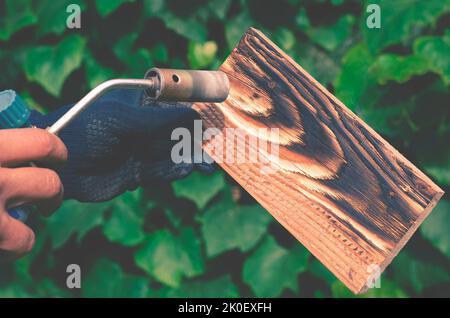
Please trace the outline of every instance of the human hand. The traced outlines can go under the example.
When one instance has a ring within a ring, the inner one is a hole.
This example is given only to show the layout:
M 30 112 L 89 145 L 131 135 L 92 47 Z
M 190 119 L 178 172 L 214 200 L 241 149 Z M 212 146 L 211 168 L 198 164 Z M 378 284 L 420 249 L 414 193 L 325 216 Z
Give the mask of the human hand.
M 50 166 L 59 165 L 67 160 L 67 149 L 60 139 L 44 130 L 33 128 L 25 128 L 23 129 L 16 129 L 0 130 L 0 260 L 14 259 L 23 255 L 30 251 L 34 244 L 34 233 L 29 227 L 9 215 L 7 210 L 23 205 L 36 205 L 38 209 L 44 211 L 47 215 L 56 210 L 59 206 L 63 197 L 63 188 L 59 177 L 56 172 L 47 168 L 39 167 L 18 167 L 18 165 L 28 162 L 36 162 L 43 166 Z
M 184 127 L 192 131 L 194 120 L 199 118 L 198 114 L 187 106 L 179 103 L 173 103 L 153 102 L 144 100 L 142 94 L 136 91 L 124 90 L 116 90 L 101 97 L 78 117 L 61 131 L 59 135 L 68 148 L 69 157 L 66 165 L 58 171 L 64 186 L 65 199 L 74 199 L 84 202 L 96 202 L 108 200 L 128 190 L 132 190 L 138 187 L 183 177 L 193 170 L 194 166 L 204 168 L 201 170 L 213 170 L 210 165 L 195 165 L 191 163 L 174 164 L 170 156 L 172 147 L 177 141 L 171 141 L 171 132 L 178 127 Z M 33 114 L 30 120 L 34 125 L 44 128 L 50 126 L 69 109 L 71 104 L 45 116 L 37 113 Z

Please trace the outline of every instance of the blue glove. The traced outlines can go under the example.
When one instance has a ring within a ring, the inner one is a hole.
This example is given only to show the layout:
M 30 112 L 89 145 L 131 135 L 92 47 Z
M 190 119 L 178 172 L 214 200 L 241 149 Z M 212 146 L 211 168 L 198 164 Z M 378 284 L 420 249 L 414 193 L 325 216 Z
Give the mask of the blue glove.
M 198 119 L 199 115 L 186 104 L 176 103 L 155 102 L 144 98 L 144 94 L 137 91 L 123 90 L 116 90 L 101 97 L 92 105 L 60 132 L 59 136 L 67 147 L 69 156 L 66 165 L 58 171 L 64 187 L 65 199 L 74 199 L 84 202 L 96 202 L 108 200 L 128 190 L 133 190 L 139 186 L 143 186 L 184 177 L 194 169 L 193 163 L 174 164 L 170 157 L 172 146 L 178 141 L 171 141 L 171 132 L 178 127 L 186 127 L 192 132 L 194 119 Z M 34 111 L 29 122 L 40 128 L 49 127 L 73 105 L 69 105 L 44 116 Z M 214 168 L 210 164 L 195 165 L 202 170 L 210 171 Z

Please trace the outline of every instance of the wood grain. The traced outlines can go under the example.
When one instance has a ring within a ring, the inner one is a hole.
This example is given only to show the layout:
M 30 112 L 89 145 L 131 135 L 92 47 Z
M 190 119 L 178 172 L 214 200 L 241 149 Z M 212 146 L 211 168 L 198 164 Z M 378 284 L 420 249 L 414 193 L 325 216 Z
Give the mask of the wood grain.
M 240 184 L 295 237 L 303 244 L 347 286 L 355 293 L 365 292 L 373 265 L 379 265 L 382 272 L 405 244 L 443 194 L 442 190 L 352 112 L 258 30 L 251 28 L 245 33 L 240 42 L 223 64 L 220 69 L 228 74 L 231 86 L 230 97 L 222 104 L 195 104 L 194 108 L 200 112 L 205 128 L 215 127 L 223 131 L 227 128 L 241 128 L 251 135 L 259 128 L 278 128 L 280 133 L 276 146 L 268 137 L 269 147 L 279 147 L 279 160 L 273 163 L 278 168 L 276 173 L 264 173 L 264 163 L 220 163 L 221 167 Z M 234 143 L 242 142 L 247 149 L 234 149 L 245 152 L 253 150 L 270 161 L 270 156 L 245 138 L 238 136 L 236 142 L 225 137 L 220 140 L 216 137 L 204 143 L 204 148 L 214 160 L 220 159 L 216 150 L 224 141 Z

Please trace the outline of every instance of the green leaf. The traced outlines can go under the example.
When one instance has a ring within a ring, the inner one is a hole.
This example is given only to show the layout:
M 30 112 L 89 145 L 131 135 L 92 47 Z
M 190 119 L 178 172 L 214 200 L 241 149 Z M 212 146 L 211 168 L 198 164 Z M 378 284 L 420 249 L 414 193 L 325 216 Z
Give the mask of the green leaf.
M 233 202 L 230 195 L 226 195 L 221 201 L 211 206 L 200 219 L 202 225 L 201 229 L 206 245 L 206 252 L 209 257 L 213 257 L 218 255 L 223 252 L 236 248 L 243 252 L 247 251 L 254 247 L 260 240 L 266 232 L 268 225 L 272 219 L 270 215 L 263 208 L 258 205 L 238 205 Z
M 190 42 L 188 46 L 188 60 L 191 68 L 196 69 L 202 69 L 206 68 L 212 64 L 216 57 L 218 47 L 214 41 L 209 41 L 202 44 L 203 43 Z
M 6 0 L 4 5 L 6 10 L 4 14 L 0 15 L 0 41 L 7 41 L 15 33 L 20 30 L 37 22 L 37 18 L 30 6 L 30 1 L 26 0 Z
M 308 29 L 306 32 L 310 39 L 315 43 L 319 45 L 325 49 L 329 51 L 333 51 L 337 49 L 351 34 L 355 19 L 352 15 L 345 15 L 338 20 L 335 24 L 331 26 L 327 26 L 312 28 Z
M 148 49 L 142 48 L 135 48 L 134 45 L 137 38 L 137 33 L 132 33 L 121 38 L 113 47 L 113 51 L 120 61 L 121 60 L 127 67 L 125 74 L 126 76 L 135 77 L 142 77 L 147 69 L 154 65 L 153 64 L 151 54 Z
M 236 46 L 246 30 L 254 24 L 252 18 L 246 10 L 241 13 L 228 21 L 225 25 L 225 35 L 229 50 L 232 49 Z
M 208 7 L 214 14 L 218 19 L 223 20 L 225 19 L 226 15 L 231 3 L 231 0 L 210 0 L 212 1 L 208 1 Z
M 446 86 L 450 84 L 450 29 L 448 29 L 445 35 L 441 37 L 430 36 L 417 39 L 414 43 L 414 50 L 415 54 L 427 60 L 429 64 L 432 71 L 440 75 Z
M 165 4 L 165 0 L 144 0 L 143 9 L 144 7 L 144 12 L 147 17 L 157 17 L 161 14 L 166 10 Z
M 129 57 L 132 52 L 134 48 L 134 43 L 136 40 L 138 36 L 136 33 L 131 33 L 127 35 L 120 38 L 116 43 L 113 48 L 114 53 L 121 62 L 127 63 L 129 59 Z
M 45 235 L 36 235 L 35 239 L 35 243 L 30 253 L 19 259 L 15 261 L 15 274 L 19 276 L 25 281 L 30 284 L 35 285 L 35 280 L 31 272 L 31 267 L 34 262 L 39 256 L 43 249 L 47 240 L 46 239 Z
M 149 235 L 146 242 L 135 254 L 135 262 L 140 268 L 160 282 L 172 287 L 179 287 L 182 281 L 183 277 L 191 278 L 204 272 L 204 265 L 201 253 L 200 242 L 196 236 L 192 228 L 183 228 L 179 236 L 176 236 L 167 230 L 160 230 Z
M 67 25 L 67 19 L 71 13 L 67 13 L 67 7 L 71 4 L 75 4 L 80 6 L 81 14 L 81 25 L 83 28 L 83 11 L 86 6 L 83 0 L 60 0 L 56 1 L 52 0 L 42 0 L 38 1 L 31 1 L 33 9 L 38 19 L 38 30 L 37 32 L 39 36 L 43 36 L 49 33 L 52 33 L 60 35 L 61 34 L 68 30 Z
M 84 60 L 85 60 L 86 71 L 86 75 L 88 84 L 91 89 L 95 87 L 103 82 L 113 78 L 114 76 L 114 72 L 113 70 L 98 63 L 94 57 L 88 52 L 86 52 Z
M 0 297 L 3 298 L 31 298 L 36 296 L 32 294 L 31 294 L 27 288 L 25 286 L 17 284 L 12 284 L 6 287 L 0 288 Z
M 286 28 L 278 28 L 271 38 L 281 49 L 285 51 L 289 51 L 293 49 L 296 43 L 296 38 L 293 32 Z
M 305 30 L 310 27 L 310 22 L 305 9 L 303 8 L 301 8 L 298 12 L 295 18 L 295 23 L 297 27 L 301 30 Z
M 80 67 L 83 57 L 86 41 L 85 39 L 78 35 L 70 35 L 65 38 L 55 46 L 37 46 L 26 50 L 23 54 L 23 65 L 26 76 L 28 80 L 36 82 L 43 86 L 49 93 L 55 96 L 59 96 L 64 83 L 67 77 L 75 70 Z
M 330 271 L 320 262 L 316 259 L 314 259 L 308 266 L 308 271 L 315 275 L 317 277 L 322 279 L 326 282 L 331 285 L 333 283 L 338 280 L 334 274 Z
M 165 64 L 169 62 L 169 53 L 167 47 L 167 46 L 162 43 L 156 43 L 152 48 L 150 52 L 152 57 L 156 62 L 163 63 Z
M 107 16 L 118 9 L 122 4 L 127 3 L 131 3 L 135 1 L 136 0 L 96 0 L 95 3 L 98 12 L 102 17 L 106 17 Z
M 188 17 L 180 17 L 176 15 L 169 11 L 165 11 L 157 17 L 161 18 L 163 20 L 167 28 L 184 37 L 187 39 L 198 42 L 205 42 L 207 39 L 208 31 L 204 23 L 200 22 L 198 18 L 194 16 Z
M 92 229 L 102 224 L 104 212 L 110 207 L 110 203 L 80 203 L 73 200 L 69 200 L 64 202 L 60 209 L 50 218 L 48 219 L 45 230 L 46 234 L 50 237 L 54 249 L 59 248 L 66 243 L 69 238 L 74 234 L 76 234 L 78 242 Z
M 309 255 L 308 251 L 298 245 L 292 250 L 288 250 L 278 245 L 274 238 L 269 235 L 264 241 L 258 249 L 245 261 L 243 269 L 243 279 L 251 288 L 257 297 L 275 297 L 280 295 L 286 287 L 296 292 L 298 291 L 298 284 L 297 275 L 306 269 L 307 262 Z
M 85 278 L 83 278 L 81 291 L 83 297 L 96 297 L 119 298 L 132 298 L 147 297 L 149 293 L 149 280 L 143 277 L 135 276 L 124 273 L 121 268 L 120 265 L 108 259 L 100 258 L 89 271 Z
M 341 73 L 337 79 L 335 85 L 335 92 L 337 97 L 348 107 L 353 110 L 355 110 L 361 105 L 365 105 L 365 101 L 369 98 L 367 91 L 377 83 L 374 77 L 369 71 L 370 66 L 373 64 L 373 58 L 365 45 L 359 44 L 349 50 L 343 58 L 342 61 L 342 69 Z
M 223 174 L 220 172 L 215 173 L 210 175 L 206 175 L 196 171 L 194 171 L 186 178 L 177 180 L 172 183 L 175 195 L 178 197 L 183 197 L 192 200 L 196 204 L 199 209 L 203 209 L 211 199 L 223 189 L 225 185 Z
M 406 298 L 408 295 L 399 287 L 393 282 L 389 280 L 385 279 L 381 279 L 380 284 L 380 288 L 373 288 L 369 289 L 366 293 L 357 295 L 353 294 L 343 283 L 337 280 L 331 284 L 331 288 L 333 297 L 338 298 Z
M 390 267 L 393 269 L 395 279 L 400 285 L 413 291 L 417 294 L 419 294 L 425 289 L 436 284 L 442 284 L 450 281 L 450 274 L 438 266 L 416 260 L 403 251 L 396 257 Z
M 389 105 L 381 107 L 380 108 L 378 104 L 377 107 L 361 107 L 358 111 L 358 116 L 371 127 L 376 131 L 385 135 L 390 136 L 394 135 L 395 131 L 398 130 L 399 122 L 405 122 L 404 114 L 410 105 L 397 104 L 393 105 Z
M 425 238 L 429 240 L 433 245 L 445 255 L 450 259 L 450 233 L 449 229 L 450 225 L 450 202 L 446 200 L 441 200 L 421 226 L 421 232 Z
M 231 279 L 230 275 L 226 275 L 212 280 L 204 281 L 200 281 L 190 282 L 183 284 L 180 288 L 176 289 L 165 288 L 158 292 L 157 296 L 167 298 L 232 298 L 239 297 L 239 293 L 237 288 Z
M 309 43 L 301 43 L 296 46 L 293 56 L 298 63 L 319 82 L 325 85 L 334 81 L 338 75 L 340 70 L 338 64 L 324 51 Z
M 428 72 L 430 68 L 427 60 L 419 56 L 412 55 L 406 56 L 400 56 L 393 54 L 380 55 L 370 68 L 370 72 L 375 76 L 378 82 L 383 85 L 387 83 L 390 79 L 399 83 L 405 83 L 414 76 L 424 74 Z
M 424 166 L 424 170 L 425 170 L 427 174 L 431 175 L 439 184 L 444 185 L 450 185 L 450 164 L 446 165 L 428 165 Z
M 112 206 L 112 215 L 108 220 L 104 222 L 103 229 L 103 233 L 108 240 L 126 246 L 133 246 L 139 244 L 146 238 L 143 229 L 143 224 L 144 220 L 142 216 L 143 207 L 142 204 L 142 190 L 140 189 L 133 192 L 128 192 L 115 199 L 111 202 Z
M 38 282 L 34 281 L 33 284 L 34 294 L 38 295 L 39 297 L 52 298 L 66 298 L 70 297 L 71 293 L 70 295 L 68 288 L 62 288 L 57 285 L 55 281 L 53 281 L 48 278 L 44 278 L 43 280 Z
M 375 1 L 371 0 L 366 4 L 379 4 L 381 9 L 381 28 L 377 29 L 369 29 L 366 25 L 366 19 L 370 15 L 363 10 L 362 27 L 363 34 L 366 41 L 371 52 L 375 53 L 390 45 L 400 43 L 406 45 L 412 42 L 414 38 L 421 34 L 426 27 L 434 24 L 441 15 L 450 12 L 450 0 L 430 0 L 426 1 L 416 0 L 404 0 L 400 1 L 382 0 Z

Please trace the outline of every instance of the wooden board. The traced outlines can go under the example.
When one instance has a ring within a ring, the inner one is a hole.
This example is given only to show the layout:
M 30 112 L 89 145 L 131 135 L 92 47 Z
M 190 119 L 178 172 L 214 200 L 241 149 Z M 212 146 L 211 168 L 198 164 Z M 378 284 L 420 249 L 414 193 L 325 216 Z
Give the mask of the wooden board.
M 269 173 L 263 168 L 268 164 L 263 162 L 249 163 L 220 163 L 221 167 L 245 189 L 295 237 L 351 290 L 356 293 L 365 291 L 376 264 L 382 272 L 405 244 L 432 209 L 443 194 L 442 190 L 352 112 L 272 42 L 258 30 L 251 28 L 245 33 L 240 42 L 223 64 L 220 69 L 228 74 L 231 86 L 230 97 L 223 104 L 194 104 L 200 113 L 206 128 L 216 127 L 225 133 L 225 128 L 241 128 L 250 135 L 255 134 L 256 128 L 279 128 L 279 141 L 260 135 L 259 141 L 268 142 L 268 149 L 278 149 L 279 159 L 272 164 L 277 167 L 274 173 Z M 224 136 L 205 141 L 202 147 L 216 160 L 223 161 L 219 149 L 227 143 L 239 151 L 255 151 L 267 159 L 272 160 L 267 149 L 256 147 L 246 136 L 230 137 Z M 240 141 L 245 148 L 236 148 Z

